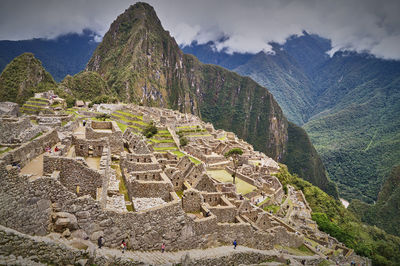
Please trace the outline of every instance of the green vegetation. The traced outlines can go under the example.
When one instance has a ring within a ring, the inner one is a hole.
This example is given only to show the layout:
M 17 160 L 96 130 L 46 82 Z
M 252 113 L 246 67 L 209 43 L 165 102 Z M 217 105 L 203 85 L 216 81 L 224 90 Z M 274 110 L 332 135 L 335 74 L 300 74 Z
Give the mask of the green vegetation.
M 184 147 L 185 146 L 188 144 L 188 139 L 185 137 L 181 137 L 179 138 L 180 144 L 180 146 Z
M 121 129 L 122 132 L 126 132 L 124 131 L 126 130 L 128 126 L 117 121 L 115 121 L 120 129 Z
M 39 132 L 39 133 L 35 135 L 35 136 L 30 139 L 30 141 L 31 141 L 37 138 L 42 135 L 43 135 L 43 132 Z
M 313 212 L 312 217 L 317 223 L 320 229 L 328 233 L 350 248 L 354 249 L 357 254 L 371 258 L 373 261 L 374 265 L 395 265 L 400 259 L 400 238 L 389 234 L 376 227 L 363 224 L 351 211 L 344 208 L 340 201 L 335 199 L 327 194 L 317 187 L 295 175 L 290 174 L 286 166 L 281 165 L 281 171 L 276 175 L 283 185 L 291 185 L 298 189 L 302 190 Z
M 400 236 L 400 213 L 398 208 L 400 200 L 400 166 L 395 166 L 392 170 L 389 176 L 382 187 L 376 204 L 372 205 L 356 200 L 352 201 L 348 208 L 352 211 L 363 221 L 371 225 L 375 225 L 389 233 Z
M 190 160 L 191 161 L 196 164 L 200 164 L 203 163 L 199 160 L 191 156 L 188 156 Z
M 169 150 L 167 151 L 172 150 L 177 150 L 177 147 L 176 146 L 172 146 L 170 147 L 157 147 L 153 149 L 156 151 L 164 151 Z
M 233 182 L 231 183 L 235 184 L 235 179 L 237 172 L 238 165 L 239 163 L 239 159 L 243 152 L 240 148 L 232 148 L 232 149 L 225 153 L 224 155 L 226 158 L 230 158 L 229 157 L 233 159 L 234 169 L 234 173 L 232 174 Z
M 96 119 L 100 121 L 105 121 L 110 119 L 110 115 L 108 114 L 103 113 L 96 115 Z
M 146 126 L 146 127 L 143 131 L 143 135 L 147 137 L 147 138 L 151 138 L 152 137 L 156 134 L 157 134 L 158 130 L 153 121 L 152 120 L 148 126 Z M 152 140 L 152 141 L 157 142 L 163 142 L 159 140 L 157 140 L 157 141 L 153 139 Z
M 67 75 L 64 79 L 60 84 L 60 88 L 64 91 L 69 90 L 72 94 L 73 98 L 86 101 L 91 100 L 96 103 L 107 103 L 111 97 L 110 95 L 109 97 L 110 91 L 107 86 L 107 84 L 98 73 L 89 71 L 83 71 L 73 76 Z
M 6 153 L 11 150 L 13 149 L 9 147 L 8 147 L 4 149 L 2 148 L 4 147 L 0 147 L 3 149 L 0 149 L 0 154 Z
M 232 177 L 227 171 L 223 170 L 210 170 L 206 172 L 213 178 L 221 182 L 230 183 L 232 183 Z M 244 195 L 255 190 L 257 188 L 256 187 L 240 179 L 236 179 L 235 181 L 237 193 Z
M 183 197 L 183 191 L 181 190 L 177 191 L 176 192 L 176 193 L 180 199 L 181 198 Z
M 178 158 L 180 158 L 186 155 L 180 151 L 172 151 L 173 154 L 177 155 Z
M 283 157 L 282 162 L 286 164 L 291 172 L 296 174 L 308 181 L 319 187 L 329 194 L 338 199 L 338 193 L 336 185 L 327 177 L 325 168 L 318 154 L 309 139 L 306 132 L 301 128 L 290 122 L 288 124 L 288 135 L 289 137 L 287 147 L 287 153 Z
M 40 60 L 36 59 L 32 53 L 25 53 L 13 59 L 4 69 L 0 76 L 0 101 L 9 101 L 16 102 L 20 104 L 24 103 L 28 99 L 33 96 L 35 92 L 41 92 L 51 90 L 55 88 L 56 84 L 51 75 L 44 69 Z
M 280 207 L 281 206 L 272 205 L 271 205 L 264 207 L 263 210 L 269 212 L 271 211 L 275 214 L 279 211 Z

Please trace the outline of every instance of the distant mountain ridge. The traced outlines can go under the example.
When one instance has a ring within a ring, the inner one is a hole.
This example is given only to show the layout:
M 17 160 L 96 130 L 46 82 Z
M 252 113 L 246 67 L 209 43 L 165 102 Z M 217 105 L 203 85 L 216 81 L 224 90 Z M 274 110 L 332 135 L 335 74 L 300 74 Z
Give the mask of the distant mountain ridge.
M 230 69 L 240 74 L 249 76 L 262 85 L 268 87 L 282 108 L 289 120 L 303 126 L 309 134 L 312 141 L 322 158 L 332 179 L 338 183 L 342 196 L 348 199 L 358 198 L 370 203 L 376 200 L 381 185 L 393 166 L 400 163 L 400 102 L 400 62 L 375 58 L 371 55 L 345 51 L 336 52 L 331 58 L 327 53 L 332 47 L 330 41 L 313 34 L 304 33 L 300 36 L 292 36 L 282 45 L 272 43 L 274 54 L 259 53 L 254 55 L 243 64 Z M 201 61 L 208 62 L 210 55 L 203 55 L 207 48 L 201 47 L 201 54 L 194 44 L 182 50 L 188 52 L 193 52 Z M 234 61 L 240 55 L 232 54 L 228 60 Z M 211 54 L 217 54 L 214 48 Z
M 53 77 L 57 82 L 61 81 L 67 75 L 73 75 L 81 71 L 85 68 L 87 63 L 98 44 L 95 40 L 97 34 L 89 30 L 84 30 L 81 35 L 76 33 L 63 35 L 51 40 L 45 39 L 38 39 L 15 41 L 0 41 L 0 74 L 7 64 L 16 57 L 26 52 L 33 53 L 37 59 L 41 61 L 46 69 Z

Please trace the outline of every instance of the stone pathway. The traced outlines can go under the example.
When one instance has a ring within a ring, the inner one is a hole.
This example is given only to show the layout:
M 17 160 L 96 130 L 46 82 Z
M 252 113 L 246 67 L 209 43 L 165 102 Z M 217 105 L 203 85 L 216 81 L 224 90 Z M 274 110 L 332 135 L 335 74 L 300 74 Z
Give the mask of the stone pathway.
M 224 257 L 232 255 L 236 253 L 254 253 L 276 257 L 282 257 L 285 259 L 293 259 L 291 265 L 301 265 L 293 260 L 301 261 L 302 259 L 309 260 L 314 260 L 320 257 L 316 255 L 312 256 L 298 256 L 283 254 L 275 250 L 259 250 L 243 246 L 239 246 L 235 249 L 231 246 L 223 246 L 219 247 L 204 249 L 199 249 L 185 250 L 173 252 L 149 251 L 127 251 L 124 253 L 117 249 L 104 248 L 95 250 L 100 255 L 108 257 L 120 257 L 125 259 L 143 263 L 146 265 L 169 265 L 180 264 L 184 256 L 189 256 L 190 260 L 194 261 Z
M 79 139 L 85 139 L 85 127 L 81 126 L 81 122 L 80 125 L 76 130 L 75 128 L 73 135 Z

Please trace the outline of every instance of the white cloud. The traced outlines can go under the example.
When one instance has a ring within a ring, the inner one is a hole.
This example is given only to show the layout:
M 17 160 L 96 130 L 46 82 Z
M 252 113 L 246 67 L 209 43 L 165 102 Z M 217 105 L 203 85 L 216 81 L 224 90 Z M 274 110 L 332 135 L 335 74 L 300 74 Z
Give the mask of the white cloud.
M 400 59 L 400 1 L 396 0 L 254 0 L 250 1 L 234 0 L 150 0 L 149 4 L 153 5 L 165 29 L 170 31 L 180 45 L 186 45 L 196 40 L 200 43 L 218 40 L 223 36 L 229 36 L 229 39 L 217 44 L 216 49 L 226 48 L 231 52 L 257 52 L 261 50 L 270 51 L 271 47 L 267 43 L 272 41 L 282 43 L 289 36 L 293 34 L 301 34 L 302 30 L 318 34 L 332 40 L 333 50 L 348 49 L 359 51 L 369 51 L 379 57 L 395 59 Z M 39 37 L 53 38 L 58 35 L 73 32 L 81 32 L 84 28 L 89 28 L 103 34 L 107 31 L 111 22 L 133 2 L 126 0 L 113 1 L 105 0 L 73 0 L 69 1 L 43 0 L 30 1 L 18 0 L 2 0 L 0 11 L 0 39 L 18 40 Z

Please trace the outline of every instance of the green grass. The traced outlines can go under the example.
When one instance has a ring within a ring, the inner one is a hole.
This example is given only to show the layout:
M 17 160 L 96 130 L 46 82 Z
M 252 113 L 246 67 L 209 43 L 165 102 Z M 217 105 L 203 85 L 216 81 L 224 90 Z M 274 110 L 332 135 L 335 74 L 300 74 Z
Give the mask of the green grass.
M 166 151 L 173 150 L 177 150 L 177 147 L 176 146 L 172 146 L 170 147 L 157 147 L 153 149 L 156 151 Z
M 263 209 L 268 212 L 272 211 L 272 212 L 276 214 L 279 210 L 280 208 L 280 206 L 272 205 L 270 205 L 263 208 Z
M 43 132 L 41 132 L 35 135 L 35 136 L 30 139 L 30 141 L 31 141 L 37 138 L 42 135 L 43 135 Z
M 0 150 L 0 154 L 7 153 L 7 152 L 12 150 L 12 148 L 8 147 L 6 149 L 2 150 Z
M 266 197 L 263 201 L 257 204 L 257 206 L 261 206 L 265 203 L 270 200 L 270 197 Z
M 185 137 L 207 137 L 212 135 L 209 134 L 206 134 L 202 135 L 188 135 Z
M 288 247 L 284 247 L 282 248 L 286 250 L 290 253 L 294 255 L 303 256 L 311 256 L 315 254 L 311 251 L 310 251 L 304 244 L 297 248 Z
M 114 113 L 117 113 L 132 117 L 142 120 L 143 120 L 143 116 L 141 116 L 135 115 L 125 111 L 117 111 Z
M 227 171 L 223 170 L 211 170 L 206 172 L 212 177 L 221 182 L 230 183 L 232 183 L 233 179 L 231 175 Z M 244 195 L 255 190 L 257 188 L 256 187 L 238 178 L 235 178 L 235 181 L 237 192 L 243 195 Z
M 180 199 L 181 198 L 183 197 L 183 191 L 181 190 L 177 191 L 176 193 Z
M 226 140 L 226 134 L 222 137 L 217 139 L 222 141 L 225 140 Z
M 174 140 L 172 139 L 160 139 L 162 140 L 152 138 L 148 141 L 156 143 L 174 143 Z
M 198 164 L 203 163 L 199 160 L 198 160 L 195 158 L 191 156 L 189 156 L 189 158 L 193 163 Z
M 124 131 L 126 130 L 128 126 L 124 124 L 117 121 L 115 121 L 120 129 L 121 129 L 122 132 L 126 132 Z
M 177 155 L 178 158 L 180 158 L 186 155 L 180 151 L 172 151 L 173 154 Z

